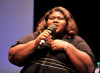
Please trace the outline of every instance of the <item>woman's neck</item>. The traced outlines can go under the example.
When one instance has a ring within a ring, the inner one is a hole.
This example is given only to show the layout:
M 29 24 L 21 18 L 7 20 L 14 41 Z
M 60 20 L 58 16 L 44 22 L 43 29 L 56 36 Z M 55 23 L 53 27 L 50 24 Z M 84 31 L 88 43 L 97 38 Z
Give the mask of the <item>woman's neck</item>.
M 52 39 L 62 39 L 64 36 L 64 34 L 52 34 Z

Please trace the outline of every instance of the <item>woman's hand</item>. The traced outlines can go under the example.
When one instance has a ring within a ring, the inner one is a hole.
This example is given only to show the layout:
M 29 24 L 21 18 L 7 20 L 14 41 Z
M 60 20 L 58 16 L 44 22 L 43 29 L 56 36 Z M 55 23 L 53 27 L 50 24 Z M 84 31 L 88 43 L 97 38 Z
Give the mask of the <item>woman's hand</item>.
M 64 50 L 65 44 L 66 42 L 61 40 L 55 39 L 57 40 L 52 40 L 51 43 L 51 49 L 54 50 Z
M 36 42 L 39 43 L 40 43 L 41 40 L 46 40 L 44 41 L 48 40 L 49 36 L 50 38 L 50 34 L 51 32 L 47 30 L 45 30 L 36 38 Z

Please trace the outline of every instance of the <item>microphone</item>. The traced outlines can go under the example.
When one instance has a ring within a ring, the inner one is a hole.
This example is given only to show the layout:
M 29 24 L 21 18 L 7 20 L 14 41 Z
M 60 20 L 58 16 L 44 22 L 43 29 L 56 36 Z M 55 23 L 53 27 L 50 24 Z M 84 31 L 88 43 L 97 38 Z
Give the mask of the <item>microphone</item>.
M 56 30 L 57 29 L 55 25 L 52 24 L 46 29 L 52 33 L 49 34 L 53 34 Z M 46 40 L 42 39 L 39 44 L 38 48 L 41 48 L 39 47 L 45 43 L 45 41 Z

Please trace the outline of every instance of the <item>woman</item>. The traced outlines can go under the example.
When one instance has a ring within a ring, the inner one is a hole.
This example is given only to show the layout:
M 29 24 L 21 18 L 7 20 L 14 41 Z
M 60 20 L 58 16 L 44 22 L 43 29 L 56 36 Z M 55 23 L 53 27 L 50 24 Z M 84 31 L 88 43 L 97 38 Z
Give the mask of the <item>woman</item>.
M 76 24 L 74 19 L 68 10 L 64 8 L 59 6 L 60 7 L 57 7 L 53 8 L 46 13 L 41 19 L 38 23 L 38 24 L 37 28 L 35 32 L 26 36 L 17 42 L 17 44 L 13 45 L 9 51 L 9 59 L 11 63 L 16 65 L 19 66 L 24 66 L 24 67 L 21 71 L 21 73 L 56 73 L 54 72 L 63 73 L 92 73 L 94 69 L 94 65 L 95 59 L 93 54 L 90 48 L 86 42 L 80 37 L 77 35 L 78 31 Z M 56 30 L 53 34 L 49 34 L 52 33 L 48 30 L 45 30 L 51 25 L 55 25 L 57 29 Z M 45 43 L 40 46 L 40 43 L 43 38 L 45 41 Z

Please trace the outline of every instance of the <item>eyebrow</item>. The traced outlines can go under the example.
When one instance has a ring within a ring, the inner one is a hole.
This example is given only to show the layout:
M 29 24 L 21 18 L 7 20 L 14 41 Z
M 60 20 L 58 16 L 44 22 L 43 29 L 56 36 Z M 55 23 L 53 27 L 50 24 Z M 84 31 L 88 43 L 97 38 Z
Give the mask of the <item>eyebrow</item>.
M 63 16 L 51 16 L 48 18 L 53 17 L 65 17 Z

